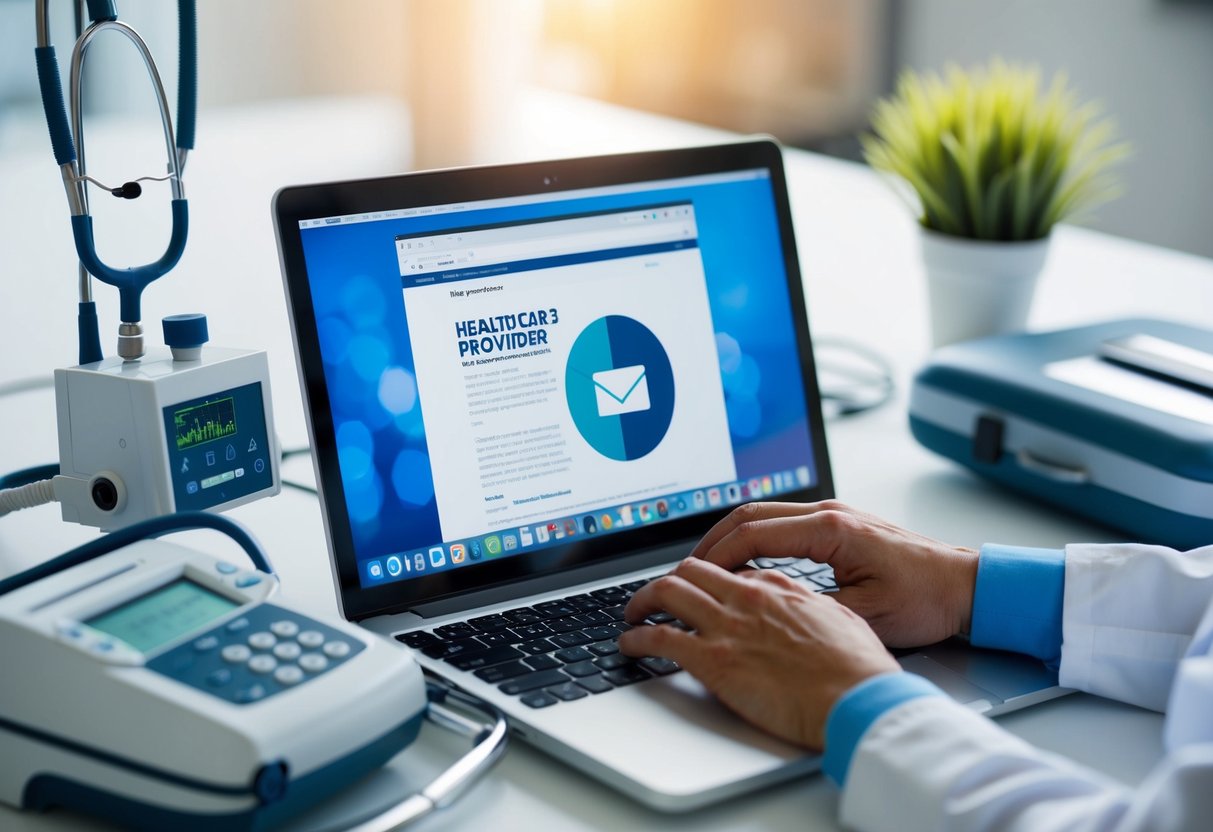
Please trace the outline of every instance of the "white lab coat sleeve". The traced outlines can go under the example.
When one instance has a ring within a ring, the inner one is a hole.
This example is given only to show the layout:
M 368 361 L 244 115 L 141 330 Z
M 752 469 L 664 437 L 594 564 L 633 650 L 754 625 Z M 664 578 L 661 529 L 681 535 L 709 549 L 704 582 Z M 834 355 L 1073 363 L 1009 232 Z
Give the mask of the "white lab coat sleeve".
M 1036 748 L 999 728 L 995 723 L 944 697 L 921 697 L 907 702 L 883 714 L 866 733 L 852 760 L 841 802 L 841 821 L 845 827 L 874 832 L 994 830 L 1001 832 L 1185 832 L 1210 829 L 1213 816 L 1213 743 L 1189 745 L 1167 757 L 1135 792 L 1071 761 Z
M 1168 712 L 1165 735 L 1168 754 L 1139 788 L 1132 790 L 1054 754 L 1038 750 L 953 701 L 939 697 L 920 697 L 892 708 L 873 722 L 855 749 L 842 798 L 841 818 L 845 826 L 866 830 L 1008 830 L 1016 832 L 1173 832 L 1213 828 L 1213 546 L 1182 554 L 1157 546 L 1079 546 L 1067 547 L 1061 672 L 1063 684 Z
M 1162 547 L 1130 544 L 1116 545 L 1077 544 L 1066 547 L 1062 653 L 1059 678 L 1062 685 L 1158 711 L 1164 709 L 1179 665 L 1213 596 L 1213 545 L 1183 553 Z

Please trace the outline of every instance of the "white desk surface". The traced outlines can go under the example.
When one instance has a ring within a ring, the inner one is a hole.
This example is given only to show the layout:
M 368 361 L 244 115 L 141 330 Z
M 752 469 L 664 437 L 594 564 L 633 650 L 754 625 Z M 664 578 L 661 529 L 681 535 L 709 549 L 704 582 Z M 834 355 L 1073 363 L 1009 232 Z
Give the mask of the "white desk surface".
M 913 222 L 889 189 L 864 168 L 797 151 L 787 152 L 788 177 L 812 329 L 815 335 L 851 337 L 886 355 L 897 369 L 897 400 L 878 411 L 827 425 L 838 496 L 866 510 L 959 545 L 996 541 L 1045 546 L 1116 539 L 1116 533 L 1037 506 L 980 481 L 915 445 L 906 426 L 904 389 L 928 353 L 927 310 Z M 269 211 L 270 195 L 285 184 L 407 170 L 408 120 L 397 104 L 365 99 L 275 103 L 239 111 L 203 112 L 187 178 L 192 215 L 189 245 L 179 268 L 145 294 L 145 320 L 154 324 L 162 315 L 191 311 L 208 313 L 212 343 L 269 350 L 278 433 L 287 449 L 307 442 Z M 459 804 L 424 821 L 419 829 L 623 829 L 836 829 L 836 791 L 818 776 L 692 814 L 673 818 L 650 812 L 517 741 L 495 771 Z M 3 289 L 0 307 L 0 385 L 75 363 L 75 267 L 64 197 L 45 136 L 34 133 L 0 148 L 0 249 Z M 1213 261 L 1072 228 L 1059 228 L 1030 319 L 1035 329 L 1134 315 L 1153 315 L 1206 324 L 1213 316 Z M 520 128 L 502 138 L 503 159 L 539 158 L 709 142 L 729 137 L 717 131 L 549 94 L 528 94 L 518 106 Z M 1013 733 L 1135 785 L 1161 755 L 1159 715 L 1084 695 L 1075 695 L 999 719 Z M 313 497 L 287 489 L 280 496 L 231 512 L 260 538 L 280 571 L 286 592 L 317 613 L 336 613 L 318 505 Z M 44 389 L 0 402 L 0 470 L 57 461 L 53 393 Z M 94 532 L 64 523 L 50 505 L 0 518 L 0 575 L 13 573 L 90 538 Z M 427 727 L 420 741 L 365 785 L 344 797 L 347 806 L 382 801 L 404 782 L 417 785 L 455 756 L 459 742 Z M 102 254 L 121 264 L 153 260 L 168 232 L 164 203 L 144 199 L 137 224 L 97 212 Z M 93 170 L 117 180 L 159 169 L 162 155 L 154 131 L 135 148 L 125 125 L 93 124 L 88 151 Z M 32 817 L 0 807 L 0 828 L 17 832 L 105 827 L 62 812 Z M 111 352 L 116 293 L 98 285 L 104 349 Z M 288 461 L 286 475 L 311 480 L 307 459 Z M 293 828 L 311 829 L 339 816 L 340 805 Z M 194 544 L 223 552 L 227 542 L 200 531 Z

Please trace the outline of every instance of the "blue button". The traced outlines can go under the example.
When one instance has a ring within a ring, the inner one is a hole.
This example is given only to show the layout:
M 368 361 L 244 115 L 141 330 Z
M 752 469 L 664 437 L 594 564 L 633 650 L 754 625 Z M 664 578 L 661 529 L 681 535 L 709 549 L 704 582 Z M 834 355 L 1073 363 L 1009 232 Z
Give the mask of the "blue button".
M 250 623 L 248 619 L 244 617 L 240 617 L 231 621 L 226 625 L 226 629 L 230 632 L 237 632 L 245 629 L 249 627 Z
M 219 641 L 214 635 L 209 635 L 198 639 L 194 643 L 194 649 L 199 652 L 204 652 L 215 649 L 219 645 Z
M 221 668 L 210 673 L 206 678 L 206 682 L 208 686 L 215 688 L 221 687 L 229 683 L 232 679 L 232 675 L 231 671 L 225 668 Z
M 261 576 L 256 574 L 248 574 L 237 579 L 235 585 L 239 588 L 247 588 L 259 584 L 261 581 Z
M 258 683 L 247 688 L 245 688 L 237 692 L 235 697 L 237 702 L 245 703 L 254 702 L 265 697 L 266 693 L 266 688 Z
M 227 575 L 232 574 L 238 571 L 238 567 L 230 563 L 222 561 L 218 561 L 215 565 L 216 570 L 221 574 Z
M 108 652 L 112 651 L 114 647 L 114 642 L 107 640 L 103 640 L 98 642 L 94 645 L 94 649 L 99 652 Z

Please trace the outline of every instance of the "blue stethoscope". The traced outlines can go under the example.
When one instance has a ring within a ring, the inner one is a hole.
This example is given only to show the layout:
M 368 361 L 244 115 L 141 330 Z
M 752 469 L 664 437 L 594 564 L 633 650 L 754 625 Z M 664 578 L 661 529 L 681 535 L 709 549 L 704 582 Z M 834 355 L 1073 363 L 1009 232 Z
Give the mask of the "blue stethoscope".
M 35 52 L 40 90 L 54 152 L 70 206 L 73 236 L 80 264 L 80 364 L 87 364 L 102 358 L 89 274 L 120 290 L 119 356 L 127 360 L 139 359 L 144 353 L 140 301 L 145 286 L 169 272 L 177 264 L 184 250 L 188 228 L 188 210 L 181 177 L 187 155 L 194 143 L 196 103 L 196 25 L 194 0 L 178 0 L 180 65 L 178 89 L 178 127 L 176 137 L 161 77 L 145 41 L 133 28 L 118 20 L 113 0 L 86 0 L 90 24 L 81 32 L 77 5 L 77 39 L 72 52 L 70 75 L 71 121 L 69 125 L 54 46 L 50 44 L 48 13 L 49 0 L 36 0 L 37 45 Z M 157 97 L 168 162 L 167 177 L 143 177 L 111 189 L 86 174 L 81 103 L 83 69 L 87 48 L 102 31 L 115 30 L 126 36 L 140 54 Z M 172 233 L 163 255 L 154 262 L 130 268 L 115 268 L 102 261 L 97 254 L 86 186 L 89 181 L 110 191 L 115 196 L 131 199 L 141 194 L 140 181 L 168 179 L 171 187 Z

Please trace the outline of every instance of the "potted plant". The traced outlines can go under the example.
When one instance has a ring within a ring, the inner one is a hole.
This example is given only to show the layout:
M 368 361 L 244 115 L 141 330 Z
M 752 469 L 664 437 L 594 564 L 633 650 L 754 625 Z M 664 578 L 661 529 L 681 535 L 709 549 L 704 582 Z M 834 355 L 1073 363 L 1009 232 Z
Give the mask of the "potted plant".
M 1119 193 L 1113 167 L 1129 152 L 1126 144 L 1114 142 L 1114 126 L 1090 103 L 1082 105 L 1062 74 L 1055 76 L 1047 89 L 1042 89 L 1039 70 L 995 60 L 989 66 L 966 71 L 952 65 L 942 74 L 905 72 L 899 80 L 895 96 L 877 103 L 873 118 L 874 134 L 862 137 L 865 157 L 875 169 L 894 175 L 910 187 L 900 189 L 920 216 L 922 250 L 928 281 L 934 345 L 1024 328 L 1037 277 L 1044 265 L 1054 224 L 1089 210 Z

